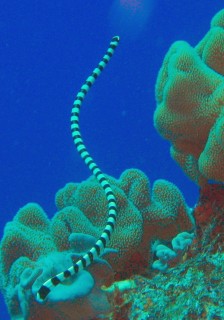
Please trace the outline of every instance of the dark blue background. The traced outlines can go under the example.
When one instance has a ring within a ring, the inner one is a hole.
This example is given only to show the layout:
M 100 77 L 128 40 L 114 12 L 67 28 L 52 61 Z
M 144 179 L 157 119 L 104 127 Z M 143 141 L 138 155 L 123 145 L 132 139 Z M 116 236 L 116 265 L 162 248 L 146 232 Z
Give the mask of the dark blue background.
M 152 121 L 155 108 L 154 88 L 157 75 L 165 54 L 172 43 L 177 40 L 185 40 L 194 46 L 209 29 L 210 21 L 214 14 L 222 8 L 222 1 L 215 0 L 189 1 L 147 0 L 145 4 L 149 13 L 128 10 L 126 7 L 121 8 L 124 1 L 80 0 L 70 1 L 0 0 L 0 37 L 1 41 L 0 60 L 0 129 L 0 223 L 1 237 L 6 222 L 11 220 L 20 207 L 31 201 L 39 203 L 51 217 L 55 213 L 54 196 L 57 190 L 69 181 L 79 182 L 88 177 L 89 172 L 78 155 L 73 145 L 70 132 L 70 113 L 74 97 L 85 79 L 90 74 L 105 52 L 112 36 L 118 34 L 121 38 L 120 44 L 112 60 L 87 97 L 81 115 L 81 126 L 85 142 L 91 154 L 104 172 L 117 177 L 127 168 L 135 167 L 144 171 L 152 182 L 159 178 L 167 179 L 175 183 L 182 191 L 189 205 L 193 206 L 198 196 L 197 188 L 183 173 L 169 155 L 169 143 L 163 140 L 154 129 Z M 2 300 L 0 319 L 8 319 Z M 127 1 L 131 4 L 143 1 Z

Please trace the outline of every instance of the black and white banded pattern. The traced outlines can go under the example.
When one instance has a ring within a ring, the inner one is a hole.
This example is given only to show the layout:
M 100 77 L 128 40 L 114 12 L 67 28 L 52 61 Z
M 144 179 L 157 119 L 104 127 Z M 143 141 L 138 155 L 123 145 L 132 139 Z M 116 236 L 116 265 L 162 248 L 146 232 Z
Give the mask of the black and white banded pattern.
M 54 287 L 61 283 L 70 277 L 76 274 L 91 264 L 94 259 L 102 255 L 109 241 L 114 228 L 117 214 L 116 200 L 109 183 L 101 171 L 88 152 L 83 142 L 79 127 L 79 115 L 81 106 L 84 99 L 89 90 L 95 81 L 104 69 L 111 58 L 119 42 L 119 37 L 115 35 L 112 39 L 106 53 L 98 65 L 93 71 L 91 75 L 88 77 L 78 93 L 74 102 L 71 115 L 71 128 L 73 141 L 81 157 L 92 172 L 104 190 L 108 204 L 108 217 L 105 229 L 93 247 L 81 258 L 73 265 L 66 270 L 49 279 L 42 285 L 37 293 L 37 301 L 43 302 Z

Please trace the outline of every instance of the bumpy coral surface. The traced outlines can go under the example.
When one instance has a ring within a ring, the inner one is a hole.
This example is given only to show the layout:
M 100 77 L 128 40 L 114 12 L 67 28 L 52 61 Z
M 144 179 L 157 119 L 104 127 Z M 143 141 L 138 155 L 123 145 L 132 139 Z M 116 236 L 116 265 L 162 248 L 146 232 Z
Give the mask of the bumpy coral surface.
M 109 245 L 116 250 L 106 249 L 106 259 L 98 259 L 95 264 L 63 285 L 58 285 L 49 296 L 46 304 L 41 305 L 36 302 L 35 296 L 42 283 L 59 272 L 64 271 L 84 253 L 92 247 L 104 227 L 107 215 L 107 203 L 102 189 L 98 183 L 93 177 L 79 184 L 69 183 L 56 194 L 56 203 L 59 210 L 53 218 L 49 220 L 41 207 L 36 204 L 29 204 L 19 210 L 13 221 L 6 225 L 4 235 L 0 245 L 1 288 L 11 316 L 15 319 L 20 316 L 26 319 L 62 319 L 66 320 L 75 319 L 91 319 L 98 315 L 110 311 L 110 306 L 106 297 L 106 293 L 99 288 L 103 285 L 108 285 L 115 279 L 126 278 L 134 274 L 147 274 L 152 261 L 151 246 L 153 242 L 158 239 L 169 241 L 179 233 L 194 228 L 191 211 L 185 203 L 182 195 L 176 186 L 164 180 L 156 181 L 151 191 L 148 179 L 141 171 L 132 169 L 124 172 L 118 180 L 108 177 L 115 193 L 118 203 L 118 217 L 115 230 Z
M 154 115 L 154 124 L 160 134 L 171 142 L 171 155 L 180 165 L 188 176 L 201 186 L 209 179 L 213 179 L 217 181 L 224 181 L 224 10 L 221 10 L 213 19 L 211 23 L 211 29 L 196 47 L 192 48 L 189 44 L 183 41 L 176 42 L 172 45 L 165 58 L 157 79 L 156 90 L 157 108 Z
M 68 240 L 68 250 L 60 252 L 54 242 L 51 232 L 51 224 L 41 207 L 34 203 L 30 203 L 19 210 L 13 221 L 8 223 L 5 228 L 4 236 L 1 242 L 0 250 L 1 286 L 10 315 L 12 319 L 26 319 L 39 320 L 43 319 L 54 320 L 56 319 L 61 320 L 78 319 L 81 313 L 84 319 L 89 319 L 102 312 L 111 310 L 106 297 L 100 289 L 100 287 L 104 282 L 105 278 L 112 276 L 112 272 L 111 268 L 107 262 L 101 259 L 97 264 L 92 266 L 90 273 L 86 271 L 81 272 L 79 276 L 71 279 L 69 283 L 59 286 L 49 295 L 49 299 L 46 304 L 40 305 L 35 299 L 37 291 L 44 281 L 71 266 L 73 259 L 78 259 L 82 253 L 82 249 L 87 250 L 88 244 L 91 245 L 97 240 L 85 234 L 71 234 Z M 106 254 L 111 250 L 106 249 Z M 78 245 L 81 241 L 82 246 Z
M 146 272 L 147 267 L 151 259 L 150 250 L 150 244 L 157 239 L 171 240 L 175 236 L 182 231 L 191 230 L 193 226 L 193 222 L 190 210 L 186 205 L 183 196 L 175 185 L 165 180 L 156 180 L 151 191 L 148 179 L 140 170 L 131 169 L 125 171 L 118 181 L 108 176 L 108 179 L 112 186 L 117 199 L 118 209 L 118 217 L 115 229 L 110 242 L 110 246 L 118 250 L 118 253 L 112 257 L 108 256 L 108 260 L 116 274 L 117 278 L 125 278 L 135 273 L 141 273 Z M 56 204 L 59 210 L 60 210 L 53 219 L 52 224 L 53 235 L 56 243 L 62 251 L 67 248 L 67 238 L 71 232 L 83 232 L 87 229 L 89 234 L 95 237 L 99 237 L 104 227 L 107 215 L 107 205 L 103 190 L 95 179 L 92 177 L 79 185 L 70 183 L 68 184 L 56 194 Z

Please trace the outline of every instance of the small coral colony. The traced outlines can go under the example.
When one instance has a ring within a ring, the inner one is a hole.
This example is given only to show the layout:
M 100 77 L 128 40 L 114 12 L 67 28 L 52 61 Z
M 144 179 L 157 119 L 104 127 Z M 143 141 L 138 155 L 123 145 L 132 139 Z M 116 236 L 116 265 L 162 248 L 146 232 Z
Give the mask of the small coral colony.
M 77 150 L 93 175 L 82 183 L 69 183 L 57 192 L 55 199 L 57 212 L 51 220 L 37 203 L 28 203 L 18 211 L 13 220 L 6 224 L 0 246 L 1 288 L 11 319 L 56 319 L 60 320 L 119 319 L 224 319 L 223 247 L 224 185 L 224 9 L 212 18 L 210 30 L 194 48 L 184 41 L 174 42 L 165 57 L 156 82 L 156 95 L 157 107 L 154 114 L 154 125 L 161 136 L 170 141 L 171 146 L 170 151 L 172 157 L 181 167 L 188 177 L 198 185 L 200 196 L 194 208 L 189 208 L 180 190 L 171 182 L 157 179 L 151 187 L 148 177 L 138 169 L 129 169 L 123 172 L 119 179 L 104 175 L 89 154 L 83 142 L 79 126 L 79 113 L 85 96 L 112 57 L 119 42 L 119 37 L 112 38 L 107 52 L 80 89 L 73 105 L 71 120 L 72 137 Z

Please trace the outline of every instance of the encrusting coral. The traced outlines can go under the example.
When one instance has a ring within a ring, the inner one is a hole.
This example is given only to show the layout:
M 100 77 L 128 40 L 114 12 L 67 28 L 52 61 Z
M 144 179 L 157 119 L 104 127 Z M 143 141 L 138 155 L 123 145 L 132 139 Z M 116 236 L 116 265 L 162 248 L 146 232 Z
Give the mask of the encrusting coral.
M 130 279 L 130 288 L 127 284 L 125 291 L 118 283 L 114 291 L 110 293 L 111 304 L 114 306 L 112 315 L 106 319 L 110 320 L 113 319 L 118 320 L 122 319 L 129 320 L 146 320 L 150 319 L 177 320 L 198 320 L 196 319 L 207 320 L 209 319 L 216 320 L 224 318 L 224 306 L 223 295 L 224 285 L 223 281 L 224 265 L 224 253 L 211 254 L 207 251 L 200 253 L 194 257 L 183 262 L 174 268 L 169 269 L 166 273 L 160 273 L 149 279 L 141 276 L 135 276 Z
M 161 135 L 171 142 L 171 155 L 179 164 L 190 178 L 200 185 L 204 185 L 208 179 L 213 179 L 217 181 L 224 181 L 224 53 L 223 45 L 224 41 L 224 10 L 221 10 L 213 19 L 211 23 L 211 28 L 207 35 L 203 38 L 194 49 L 187 42 L 181 41 L 175 42 L 169 50 L 164 60 L 163 65 L 159 73 L 156 85 L 156 90 L 157 108 L 154 115 L 154 120 L 155 126 Z
M 187 207 L 179 190 L 171 183 L 164 180 L 156 181 L 151 191 L 148 179 L 141 171 L 132 169 L 124 172 L 118 180 L 108 177 L 117 198 L 119 216 L 117 220 L 116 228 L 111 239 L 110 246 L 116 250 L 106 249 L 106 261 L 98 261 L 86 271 L 81 272 L 79 278 L 67 285 L 60 285 L 51 292 L 47 304 L 41 306 L 35 301 L 34 297 L 41 283 L 59 271 L 65 269 L 91 246 L 99 235 L 105 222 L 107 211 L 107 207 L 103 192 L 100 186 L 93 177 L 79 184 L 70 183 L 56 193 L 56 203 L 59 210 L 50 222 L 42 209 L 36 204 L 29 204 L 19 210 L 13 221 L 7 224 L 0 248 L 1 273 L 3 290 L 10 314 L 14 316 L 21 314 L 28 319 L 32 315 L 32 319 L 41 319 L 48 311 L 48 319 L 53 319 L 56 311 L 64 319 L 73 319 L 68 315 L 71 313 L 82 314 L 82 320 L 110 310 L 105 292 L 100 290 L 101 285 L 109 285 L 114 279 L 123 279 L 135 274 L 147 274 L 152 261 L 151 246 L 155 238 L 170 240 L 180 232 L 193 229 L 191 210 Z M 81 292 L 78 279 L 88 286 Z M 104 301 L 105 309 L 95 301 Z M 25 277 L 28 284 L 24 285 Z

